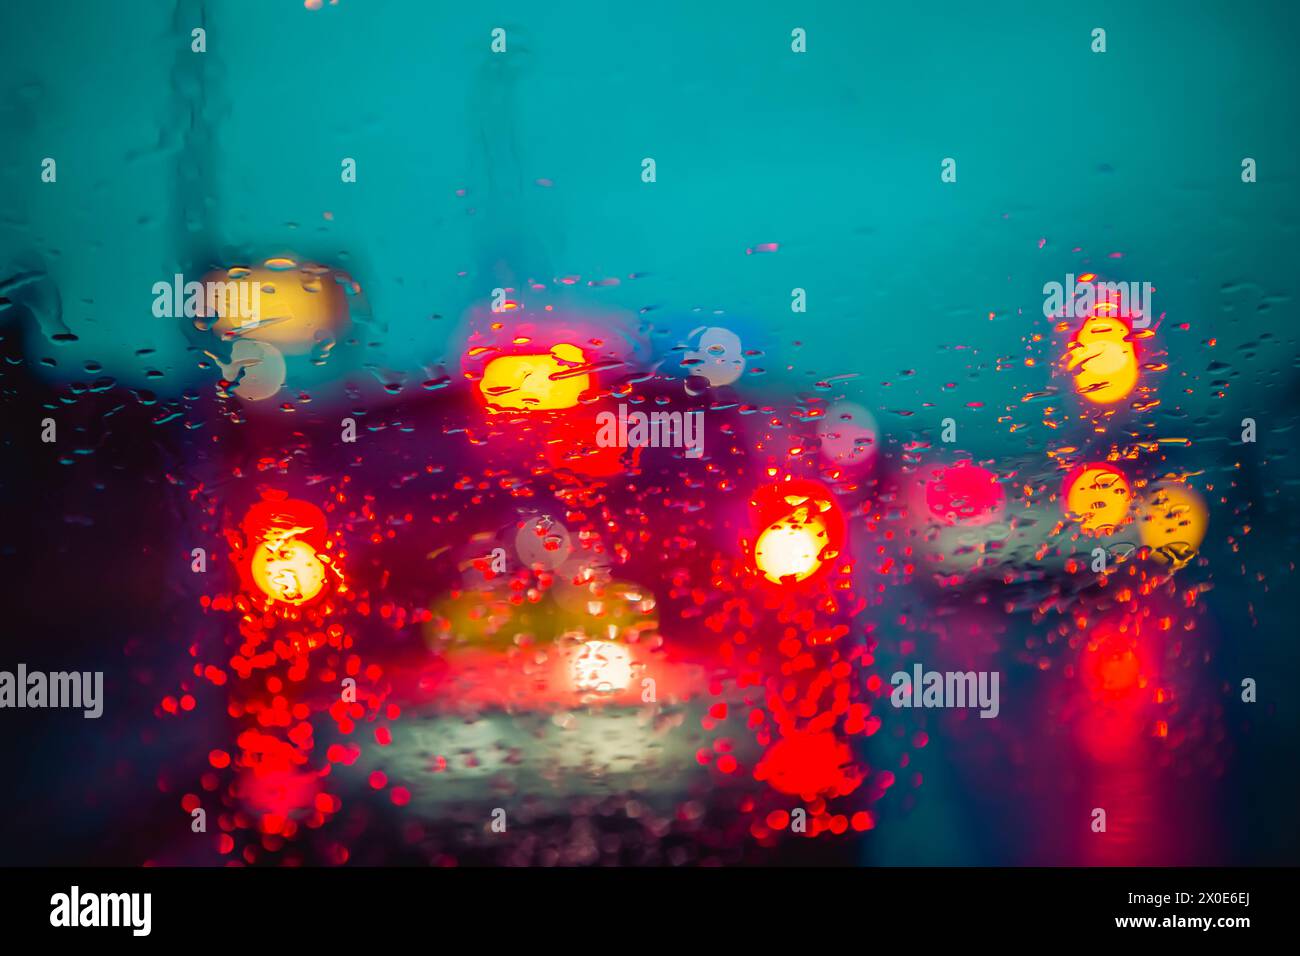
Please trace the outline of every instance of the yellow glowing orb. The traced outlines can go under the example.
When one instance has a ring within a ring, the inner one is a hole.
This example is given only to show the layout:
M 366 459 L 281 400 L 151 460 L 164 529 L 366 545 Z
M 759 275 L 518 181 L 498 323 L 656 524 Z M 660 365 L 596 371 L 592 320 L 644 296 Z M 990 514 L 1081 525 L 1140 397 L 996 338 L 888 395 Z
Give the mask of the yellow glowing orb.
M 1136 386 L 1138 379 L 1138 361 L 1133 343 L 1127 339 L 1130 330 L 1123 320 L 1106 316 L 1094 316 L 1087 319 L 1071 343 L 1066 356 L 1067 369 L 1074 373 L 1076 391 L 1088 401 L 1096 404 L 1107 405 L 1122 401 Z
M 503 355 L 490 361 L 484 369 L 480 390 L 489 406 L 499 409 L 524 410 L 557 410 L 576 406 L 581 395 L 591 386 L 591 375 L 587 372 L 574 370 L 586 367 L 586 360 L 582 350 L 571 344 L 564 343 L 554 346 L 548 353 Z
M 578 647 L 572 660 L 570 671 L 574 689 L 581 693 L 614 693 L 628 689 L 632 679 L 632 661 L 629 649 L 623 645 L 605 641 L 586 641 Z
M 808 509 L 800 509 L 792 519 L 775 523 L 766 528 L 757 538 L 754 556 L 755 566 L 770 582 L 779 583 L 785 580 L 803 581 L 817 572 L 823 564 L 823 552 L 828 542 L 827 527 L 818 515 L 808 513 Z
M 204 307 L 200 315 L 217 318 L 212 328 L 220 336 L 252 340 L 272 345 L 285 355 L 302 355 L 331 344 L 343 334 L 348 323 L 349 308 L 347 295 L 330 268 L 309 264 L 298 264 L 286 259 L 272 259 L 264 266 L 213 271 L 204 276 Z
M 1140 538 L 1144 546 L 1150 548 L 1154 559 L 1178 569 L 1183 567 L 1195 556 L 1205 535 L 1208 523 L 1208 511 L 1205 503 L 1199 494 L 1187 485 L 1176 482 L 1166 482 L 1150 486 L 1139 504 L 1137 516 Z
M 1114 533 L 1128 516 L 1132 498 L 1131 489 L 1124 475 L 1117 469 L 1108 465 L 1090 464 L 1079 467 L 1067 481 L 1065 489 L 1066 509 L 1079 523 L 1084 532 L 1091 535 L 1104 536 Z
M 325 568 L 313 547 L 305 542 L 288 536 L 263 541 L 259 543 L 252 557 L 250 570 L 254 583 L 268 596 L 275 600 L 294 605 L 300 605 L 315 598 L 323 589 L 325 581 Z

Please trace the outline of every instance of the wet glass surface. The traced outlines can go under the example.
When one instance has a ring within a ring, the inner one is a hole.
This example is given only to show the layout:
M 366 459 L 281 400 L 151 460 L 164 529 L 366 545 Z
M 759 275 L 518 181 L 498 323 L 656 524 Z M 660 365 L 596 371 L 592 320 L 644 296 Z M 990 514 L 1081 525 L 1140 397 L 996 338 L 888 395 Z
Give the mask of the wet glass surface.
M 454 11 L 433 5 L 182 1 L 154 6 L 11 2 L 0 9 L 0 417 L 0 565 L 7 615 L 0 668 L 104 673 L 102 719 L 48 709 L 6 710 L 0 862 L 656 864 L 834 862 L 873 864 L 1296 863 L 1297 725 L 1294 613 L 1296 456 L 1296 9 L 1268 4 L 1273 30 L 1247 29 L 1246 17 L 1170 3 L 1105 9 L 1110 50 L 1096 55 L 1079 18 L 1005 3 L 947 13 L 849 8 L 799 12 L 808 52 L 791 50 L 792 13 L 757 5 L 682 6 L 652 17 L 595 4 Z M 927 673 L 973 675 L 970 701 L 925 704 Z M 1047 308 L 1048 285 L 1127 284 Z

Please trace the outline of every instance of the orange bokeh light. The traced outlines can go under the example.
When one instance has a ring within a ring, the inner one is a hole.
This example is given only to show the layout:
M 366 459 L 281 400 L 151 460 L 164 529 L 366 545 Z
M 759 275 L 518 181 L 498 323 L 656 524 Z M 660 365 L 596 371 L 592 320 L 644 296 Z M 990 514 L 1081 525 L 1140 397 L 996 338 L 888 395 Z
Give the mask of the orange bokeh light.
M 1074 376 L 1075 391 L 1089 402 L 1100 405 L 1110 405 L 1122 401 L 1133 391 L 1138 381 L 1138 360 L 1128 324 L 1121 318 L 1111 315 L 1105 302 L 1097 307 L 1098 314 L 1088 317 L 1071 339 L 1065 357 L 1065 366 Z
M 1065 508 L 1071 517 L 1078 521 L 1083 531 L 1088 535 L 1104 536 L 1112 534 L 1128 519 L 1132 497 L 1132 492 L 1126 476 L 1116 467 L 1103 463 L 1086 463 L 1075 468 L 1066 479 L 1063 488 Z
M 583 350 L 573 344 L 559 343 L 545 353 L 509 354 L 501 355 L 489 361 L 484 368 L 479 390 L 489 407 L 499 410 L 527 411 L 568 409 L 577 405 L 581 396 L 591 388 L 592 378 Z

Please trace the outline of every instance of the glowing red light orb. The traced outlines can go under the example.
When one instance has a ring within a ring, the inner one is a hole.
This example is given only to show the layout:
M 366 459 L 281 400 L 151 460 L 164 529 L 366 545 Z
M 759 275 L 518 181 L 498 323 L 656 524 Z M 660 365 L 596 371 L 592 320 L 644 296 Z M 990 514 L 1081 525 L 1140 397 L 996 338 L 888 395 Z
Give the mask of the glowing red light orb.
M 1094 697 L 1115 700 L 1127 697 L 1141 686 L 1143 675 L 1136 637 L 1106 628 L 1095 633 L 1085 647 L 1080 662 L 1080 675 L 1086 687 Z
M 817 575 L 824 565 L 842 553 L 846 538 L 846 526 L 842 512 L 828 488 L 815 480 L 789 479 L 758 488 L 749 500 L 753 543 L 747 545 L 754 568 L 772 583 L 784 584 L 801 582 Z
M 808 733 L 800 731 L 781 738 L 770 747 L 756 767 L 754 776 L 779 792 L 809 800 L 822 796 L 829 797 L 842 796 L 853 792 L 861 783 L 863 774 L 855 764 L 850 747 L 831 732 Z
M 284 492 L 268 490 L 263 492 L 263 500 L 252 506 L 241 523 L 245 546 L 235 553 L 236 562 L 246 589 L 256 589 L 272 600 L 289 605 L 302 605 L 319 596 L 326 587 L 330 560 L 326 554 L 327 524 L 323 512 L 312 503 L 290 498 Z
M 968 460 L 961 460 L 949 466 L 932 467 L 922 478 L 925 505 L 930 518 L 946 525 L 978 526 L 990 523 L 1001 513 L 1005 503 L 1005 492 L 995 473 Z
M 558 415 L 544 427 L 543 438 L 547 463 L 554 469 L 562 469 L 592 477 L 606 477 L 638 468 L 643 448 L 639 447 L 602 447 L 597 438 L 600 428 L 597 418 L 600 408 L 579 406 Z

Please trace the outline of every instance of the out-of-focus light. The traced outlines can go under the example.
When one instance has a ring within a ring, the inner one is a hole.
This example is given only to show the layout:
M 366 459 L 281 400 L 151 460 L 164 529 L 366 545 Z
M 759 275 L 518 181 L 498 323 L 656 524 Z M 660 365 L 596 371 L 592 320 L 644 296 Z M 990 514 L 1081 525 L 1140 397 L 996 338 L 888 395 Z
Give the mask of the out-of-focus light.
M 1124 474 L 1112 465 L 1100 463 L 1086 463 L 1075 468 L 1066 479 L 1063 488 L 1065 508 L 1069 515 L 1078 521 L 1085 534 L 1100 536 L 1112 535 L 1128 517 L 1133 493 Z
M 800 732 L 781 737 L 773 743 L 755 768 L 755 778 L 764 781 L 779 792 L 809 800 L 847 795 L 857 789 L 863 778 L 862 771 L 856 766 L 849 746 L 832 732 Z
M 1208 522 L 1208 512 L 1205 502 L 1195 490 L 1182 482 L 1162 482 L 1148 487 L 1137 508 L 1138 529 L 1142 544 L 1150 549 L 1154 559 L 1178 569 L 1182 568 L 1195 556 L 1205 535 Z
M 326 545 L 326 520 L 319 508 L 307 502 L 289 498 L 284 492 L 270 490 L 263 492 L 263 500 L 251 507 L 241 524 L 245 545 L 236 552 L 236 561 L 246 586 L 255 588 L 274 601 L 294 606 L 305 604 L 319 596 L 326 587 L 330 560 L 324 553 Z
M 230 362 L 223 362 L 211 353 L 207 353 L 217 361 L 225 381 L 234 383 L 232 390 L 237 397 L 249 401 L 261 401 L 276 395 L 287 378 L 287 367 L 283 355 L 276 347 L 260 341 L 241 339 L 232 344 Z
M 926 511 L 929 518 L 942 524 L 976 527 L 991 523 L 999 516 L 1005 504 L 1005 492 L 996 474 L 988 469 L 966 459 L 947 466 L 932 467 L 923 474 L 921 483 Z
M 479 388 L 488 406 L 495 409 L 524 411 L 568 409 L 577 405 L 581 395 L 591 387 L 592 380 L 583 351 L 572 344 L 562 343 L 541 354 L 507 354 L 494 358 L 485 366 Z
M 1122 319 L 1105 313 L 1088 317 L 1073 337 L 1067 349 L 1065 360 L 1066 368 L 1074 374 L 1075 390 L 1089 402 L 1100 405 L 1110 405 L 1120 402 L 1132 392 L 1138 382 L 1138 361 L 1134 344 L 1129 340 L 1130 326 Z
M 1093 654 L 1092 671 L 1095 686 L 1101 694 L 1124 694 L 1137 686 L 1140 670 L 1136 653 L 1130 648 L 1117 649 L 1095 650 Z
M 697 328 L 690 334 L 694 347 L 685 352 L 682 363 L 690 375 L 699 376 L 705 379 L 713 386 L 729 385 L 741 377 L 746 367 L 746 361 L 740 338 L 730 330 L 718 327 Z
M 263 829 L 278 832 L 278 826 L 267 827 L 267 822 L 287 820 L 311 805 L 320 791 L 320 775 L 286 767 L 290 760 L 280 754 L 262 752 L 257 755 L 263 759 L 240 775 L 238 793 L 246 809 L 258 815 L 263 820 Z
M 570 662 L 570 672 L 574 690 L 580 693 L 616 693 L 626 690 L 632 682 L 632 659 L 629 649 L 623 645 L 607 641 L 589 640 L 578 645 Z
M 603 410 L 597 407 L 580 407 L 542 424 L 545 458 L 552 469 L 562 469 L 590 477 L 607 477 L 638 467 L 644 448 L 640 446 L 622 447 L 617 445 L 603 447 L 596 439 L 600 432 L 599 416 Z
M 756 565 L 769 580 L 778 583 L 787 578 L 800 582 L 815 573 L 822 565 L 822 554 L 826 545 L 826 529 L 819 516 L 806 508 L 800 508 L 788 518 L 771 526 L 760 534 L 755 549 Z
M 349 322 L 348 296 L 338 278 L 345 278 L 329 267 L 282 258 L 273 258 L 258 266 L 214 270 L 204 275 L 205 303 L 200 315 L 215 319 L 211 330 L 226 339 L 249 340 L 272 346 L 282 355 L 306 355 L 343 335 Z
M 843 547 L 845 533 L 843 517 L 831 493 L 820 483 L 804 479 L 794 479 L 758 489 L 749 503 L 757 532 L 753 547 L 754 567 L 773 583 L 801 582 L 815 575 L 825 563 L 838 556 Z
M 822 455 L 830 464 L 847 468 L 856 468 L 874 461 L 880 442 L 878 426 L 873 416 L 863 406 L 850 402 L 837 402 L 828 407 L 818 423 L 818 434 Z
M 569 532 L 561 522 L 547 514 L 526 519 L 519 523 L 515 538 L 515 549 L 520 563 L 534 570 L 553 570 L 561 566 L 569 557 L 573 548 Z
M 1080 664 L 1081 677 L 1090 693 L 1095 697 L 1110 700 L 1125 699 L 1143 684 L 1142 664 L 1135 637 L 1108 627 L 1100 627 L 1084 647 Z
M 268 597 L 292 605 L 301 605 L 318 596 L 324 587 L 326 574 L 324 566 L 318 558 L 315 549 L 294 536 L 305 529 L 293 528 L 258 543 L 251 560 L 251 572 L 254 582 Z

